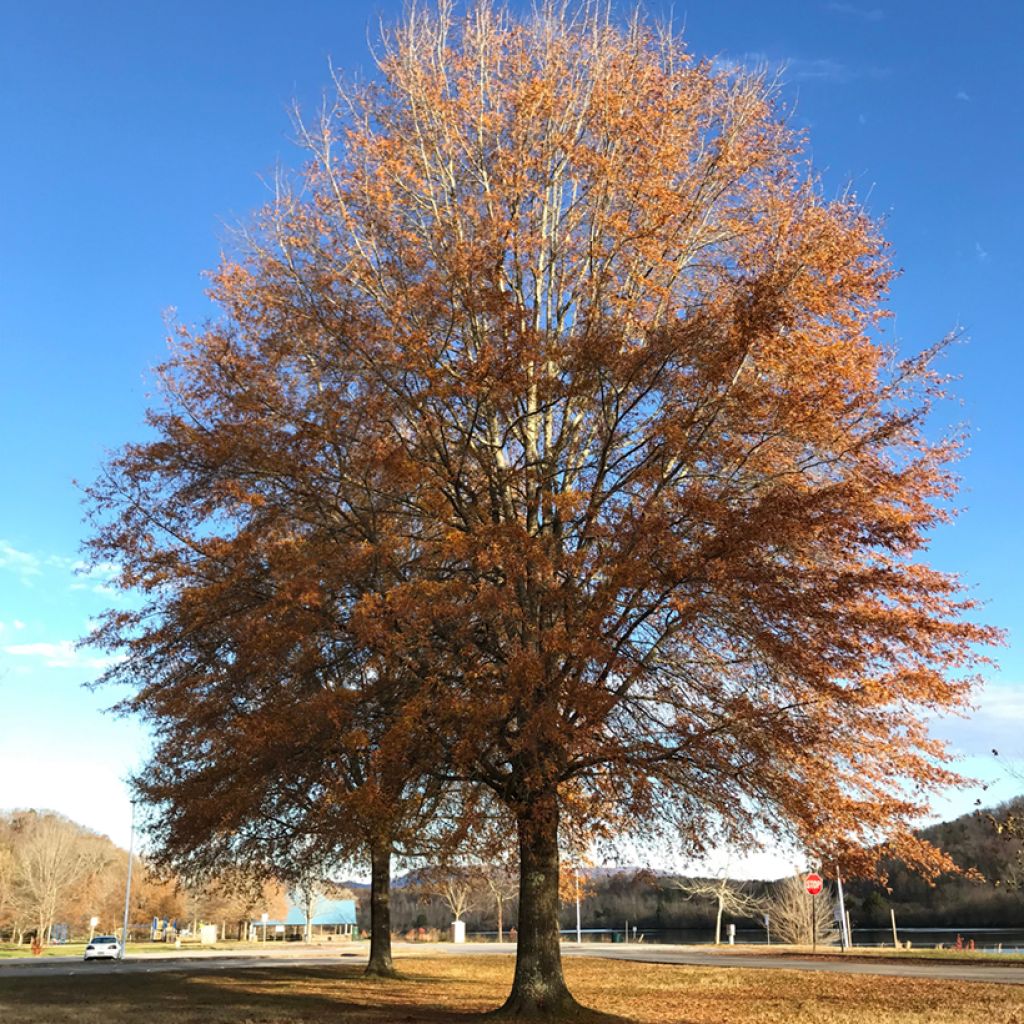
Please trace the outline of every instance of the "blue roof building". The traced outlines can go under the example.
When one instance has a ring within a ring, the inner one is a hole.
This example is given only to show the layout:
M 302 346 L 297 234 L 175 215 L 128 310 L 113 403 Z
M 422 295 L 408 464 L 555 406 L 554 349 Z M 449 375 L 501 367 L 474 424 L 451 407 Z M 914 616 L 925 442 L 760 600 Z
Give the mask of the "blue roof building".
M 352 937 L 356 929 L 356 905 L 354 899 L 333 899 L 321 898 L 314 902 L 311 923 L 315 938 Z M 266 920 L 267 938 L 301 938 L 306 926 L 305 909 L 290 898 L 288 910 L 284 919 L 270 919 Z M 264 921 L 260 918 L 250 922 L 257 938 L 262 936 Z

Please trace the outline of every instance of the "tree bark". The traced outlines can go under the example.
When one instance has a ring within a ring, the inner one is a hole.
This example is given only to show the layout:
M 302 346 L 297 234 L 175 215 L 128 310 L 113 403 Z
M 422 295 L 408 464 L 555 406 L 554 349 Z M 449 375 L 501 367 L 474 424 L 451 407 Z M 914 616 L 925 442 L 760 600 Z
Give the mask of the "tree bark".
M 526 1016 L 558 1017 L 575 1015 L 581 1008 L 571 995 L 565 983 L 560 955 L 559 916 L 559 890 L 558 807 L 556 794 L 551 793 L 531 803 L 517 818 L 520 858 L 520 884 L 516 967 L 511 993 L 499 1013 Z
M 374 839 L 371 843 L 371 893 L 370 900 L 371 922 L 371 943 L 369 960 L 365 974 L 377 977 L 395 977 L 397 973 L 393 964 L 391 946 L 390 894 L 392 846 L 389 840 Z

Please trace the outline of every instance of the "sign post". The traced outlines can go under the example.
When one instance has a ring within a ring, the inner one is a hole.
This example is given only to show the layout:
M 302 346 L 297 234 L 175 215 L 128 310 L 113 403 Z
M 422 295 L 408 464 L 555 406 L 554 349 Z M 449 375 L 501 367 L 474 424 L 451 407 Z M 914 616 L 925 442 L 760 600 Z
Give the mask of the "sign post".
M 812 953 L 816 952 L 816 918 L 813 898 L 821 892 L 823 887 L 823 880 L 821 876 L 815 872 L 810 872 L 805 879 L 805 888 L 809 895 L 810 918 L 812 945 Z

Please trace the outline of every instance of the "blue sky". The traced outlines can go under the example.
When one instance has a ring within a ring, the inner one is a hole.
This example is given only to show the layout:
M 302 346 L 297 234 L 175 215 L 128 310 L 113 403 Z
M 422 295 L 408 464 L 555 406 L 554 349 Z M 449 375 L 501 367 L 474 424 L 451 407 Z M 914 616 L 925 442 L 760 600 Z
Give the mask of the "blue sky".
M 126 0 L 51 0 L 38 4 L 7 4 L 0 19 L 0 105 L 4 143 L 0 174 L 0 436 L 3 446 L 0 555 L 0 807 L 50 806 L 126 844 L 129 814 L 122 778 L 146 749 L 141 728 L 101 713 L 117 694 L 82 689 L 98 668 L 97 656 L 71 649 L 97 611 L 119 598 L 106 589 L 103 573 L 76 575 L 83 529 L 78 482 L 94 478 L 104 452 L 140 435 L 154 366 L 165 354 L 162 314 L 172 306 L 186 322 L 209 315 L 201 272 L 215 265 L 232 226 L 263 201 L 276 164 L 298 165 L 288 113 L 293 100 L 310 110 L 328 80 L 328 59 L 347 72 L 372 72 L 366 40 L 401 7 L 395 2 L 305 0 L 287 7 L 261 0 L 143 4 Z M 1010 639 L 970 721 L 936 724 L 964 756 L 963 769 L 993 782 L 984 799 L 1003 799 L 1016 791 L 988 750 L 1024 757 L 1024 618 L 1017 592 L 1024 545 L 1017 525 L 1024 495 L 1020 388 L 1024 367 L 1018 312 L 1024 268 L 1019 240 L 1024 236 L 1024 134 L 1019 52 L 1024 40 L 1024 5 L 1013 0 L 865 2 L 717 0 L 670 4 L 652 0 L 647 9 L 682 26 L 694 53 L 781 69 L 793 118 L 810 131 L 810 152 L 829 194 L 851 186 L 885 227 L 903 275 L 893 288 L 891 335 L 909 353 L 960 327 L 968 337 L 946 360 L 961 402 L 941 411 L 946 421 L 971 423 L 971 453 L 962 464 L 964 515 L 935 538 L 932 561 L 964 574 Z M 942 812 L 967 811 L 979 793 L 951 794 Z

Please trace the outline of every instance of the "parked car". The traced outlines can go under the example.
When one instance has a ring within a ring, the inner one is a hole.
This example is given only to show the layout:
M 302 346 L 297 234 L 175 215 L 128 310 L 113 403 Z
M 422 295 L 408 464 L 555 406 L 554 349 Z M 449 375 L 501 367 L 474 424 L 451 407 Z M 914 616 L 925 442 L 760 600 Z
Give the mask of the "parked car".
M 117 959 L 120 955 L 120 945 L 118 939 L 114 936 L 96 936 L 86 947 L 83 959 L 87 961 L 93 959 Z

